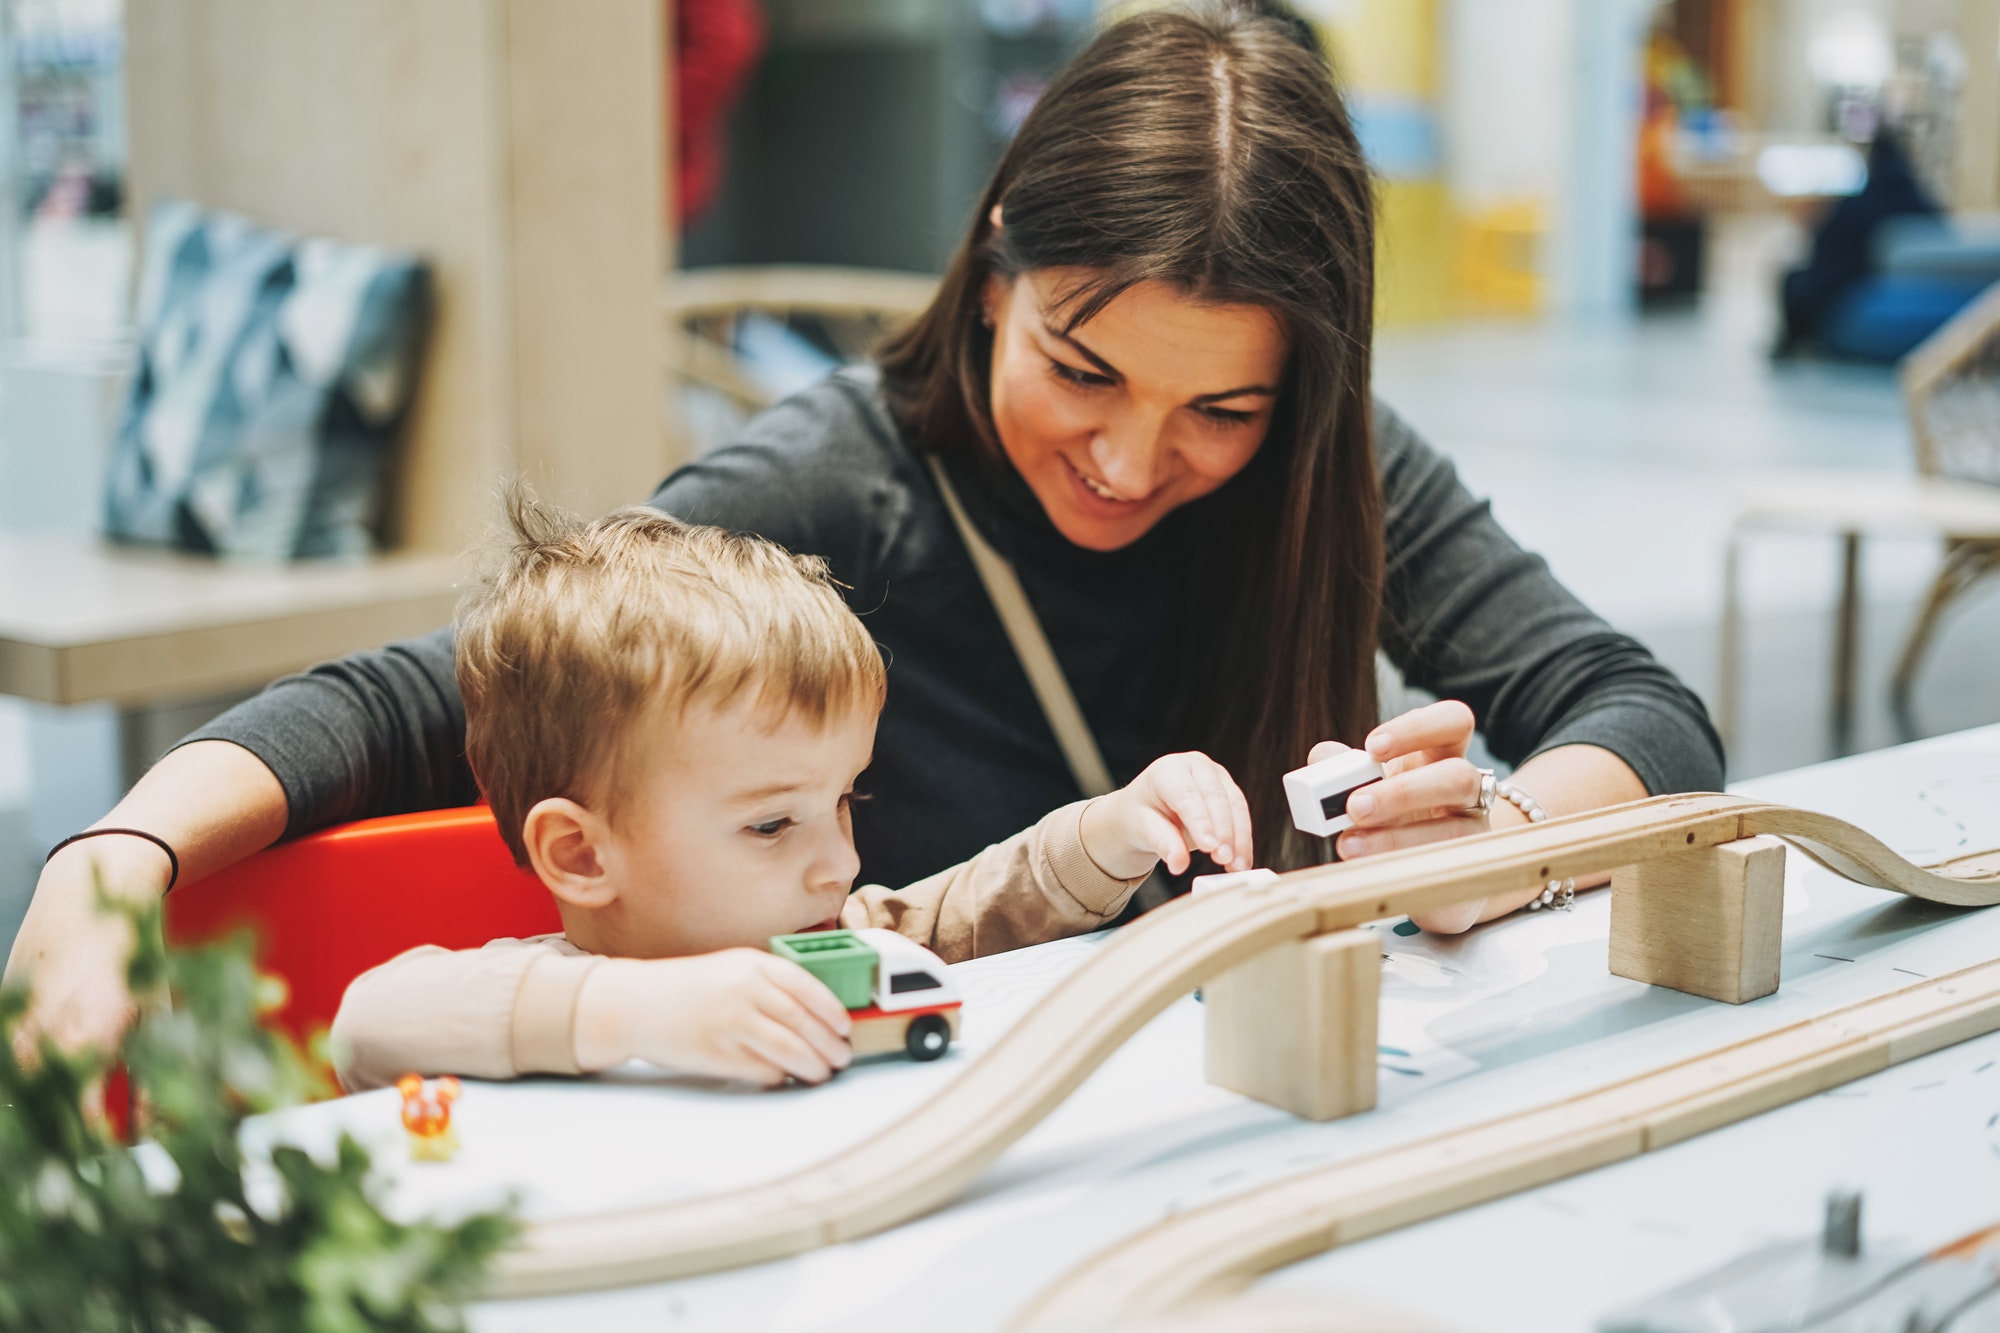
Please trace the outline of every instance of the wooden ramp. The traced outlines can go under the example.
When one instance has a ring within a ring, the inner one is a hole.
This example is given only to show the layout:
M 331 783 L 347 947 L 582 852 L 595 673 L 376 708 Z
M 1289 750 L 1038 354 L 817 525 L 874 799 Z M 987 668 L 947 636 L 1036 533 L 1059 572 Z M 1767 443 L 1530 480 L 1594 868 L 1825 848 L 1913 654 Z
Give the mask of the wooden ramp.
M 874 1233 L 927 1213 L 954 1198 L 1007 1148 L 1044 1118 L 1141 1027 L 1188 991 L 1284 945 L 1396 915 L 1429 910 L 1562 878 L 1681 858 L 1766 835 L 1779 835 L 1845 878 L 1935 902 L 1971 907 L 2000 903 L 2000 857 L 1963 859 L 1934 871 L 1917 868 L 1853 825 L 1816 813 L 1719 794 L 1671 796 L 1351 863 L 1297 871 L 1266 884 L 1176 900 L 1125 928 L 932 1099 L 875 1138 L 791 1176 L 740 1191 L 651 1207 L 533 1223 L 491 1274 L 489 1295 L 508 1296 L 554 1293 L 678 1278 L 780 1258 Z
M 1640 1155 L 2000 1028 L 2000 964 L 1987 962 L 1578 1096 L 1371 1156 L 1304 1173 L 1176 1216 L 1105 1249 L 1048 1287 L 1012 1327 L 1015 1333 L 1075 1333 L 1109 1329 L 1204 1308 L 1203 1303 L 1240 1290 L 1263 1274 L 1341 1245 Z

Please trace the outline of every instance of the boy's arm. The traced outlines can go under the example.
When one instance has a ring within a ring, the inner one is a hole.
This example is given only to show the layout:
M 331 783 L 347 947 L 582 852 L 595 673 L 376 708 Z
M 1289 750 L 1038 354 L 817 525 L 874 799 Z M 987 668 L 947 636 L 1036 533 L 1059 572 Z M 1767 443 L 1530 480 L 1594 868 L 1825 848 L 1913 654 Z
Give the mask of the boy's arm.
M 870 885 L 851 895 L 841 914 L 844 926 L 886 926 L 928 946 L 948 961 L 960 961 L 1092 930 L 1115 917 L 1155 866 L 1163 861 L 1174 874 L 1186 870 L 1197 850 L 1228 871 L 1252 867 L 1251 817 L 1240 789 L 1222 766 L 1198 751 L 1161 756 L 1120 790 L 1057 809 L 1024 833 L 989 847 L 969 861 L 896 892 Z
M 570 952 L 553 940 L 497 940 L 480 949 L 450 951 L 430 945 L 412 949 L 362 975 L 349 986 L 332 1027 L 338 1078 L 349 1092 L 389 1085 L 406 1072 L 504 1079 L 530 1073 L 578 1073 L 574 1036 L 576 1005 L 586 979 L 603 959 Z
M 1059 808 L 1028 829 L 982 851 L 969 860 L 897 891 L 871 884 L 850 895 L 840 917 L 848 928 L 875 926 L 891 928 L 931 948 L 949 963 L 1088 932 L 1116 917 L 1146 875 L 1128 879 L 1108 875 L 1086 851 L 1080 831 L 1087 800 Z

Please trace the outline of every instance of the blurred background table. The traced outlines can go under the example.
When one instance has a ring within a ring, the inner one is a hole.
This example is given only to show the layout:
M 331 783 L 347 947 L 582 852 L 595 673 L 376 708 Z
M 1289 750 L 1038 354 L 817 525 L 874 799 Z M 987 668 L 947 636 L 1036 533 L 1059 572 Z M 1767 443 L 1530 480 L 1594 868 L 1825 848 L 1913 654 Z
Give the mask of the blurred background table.
M 455 598 L 453 557 L 427 554 L 393 555 L 363 562 L 238 565 L 188 556 L 115 548 L 81 535 L 0 532 L 0 692 L 60 706 L 108 700 L 129 709 L 176 699 L 247 689 L 320 660 L 432 630 L 450 619 Z
M 0 850 L 17 857 L 24 889 L 49 845 L 101 816 L 158 755 L 224 708 L 275 677 L 322 660 L 434 629 L 450 621 L 457 557 L 427 553 L 395 554 L 366 561 L 246 565 L 175 554 L 113 547 L 75 531 L 8 531 L 0 527 L 0 694 L 29 701 L 23 739 L 33 777 L 23 809 L 8 811 L 0 829 Z M 0 894 L 0 938 L 9 938 L 27 897 Z

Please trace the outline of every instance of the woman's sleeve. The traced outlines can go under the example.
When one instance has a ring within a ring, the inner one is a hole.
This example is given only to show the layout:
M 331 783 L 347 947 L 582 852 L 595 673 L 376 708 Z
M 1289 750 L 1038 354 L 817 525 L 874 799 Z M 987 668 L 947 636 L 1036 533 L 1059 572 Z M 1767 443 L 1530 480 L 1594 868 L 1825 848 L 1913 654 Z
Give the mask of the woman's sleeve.
M 1640 644 L 1594 615 L 1551 575 L 1543 558 L 1522 550 L 1492 517 L 1489 502 L 1472 498 L 1449 463 L 1383 404 L 1377 402 L 1375 438 L 1385 495 L 1387 555 L 1382 647 L 1411 683 L 1442 698 L 1457 698 L 1472 707 L 1491 753 L 1515 767 L 1543 751 L 1570 744 L 1594 744 L 1623 758 L 1652 794 L 1719 789 L 1724 780 L 1722 745 L 1700 700 Z
M 338 822 L 473 803 L 479 795 L 464 756 L 465 718 L 455 673 L 452 631 L 446 626 L 427 636 L 353 654 L 281 679 L 183 740 L 225 740 L 249 750 L 271 769 L 289 802 L 286 837 L 294 837 Z

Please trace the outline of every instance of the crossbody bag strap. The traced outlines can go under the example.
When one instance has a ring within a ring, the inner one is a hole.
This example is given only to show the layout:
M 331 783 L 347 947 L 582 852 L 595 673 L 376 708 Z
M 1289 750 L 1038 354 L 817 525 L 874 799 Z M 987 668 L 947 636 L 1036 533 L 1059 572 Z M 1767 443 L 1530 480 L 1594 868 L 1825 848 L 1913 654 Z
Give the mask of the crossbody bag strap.
M 1080 790 L 1087 798 L 1105 794 L 1115 788 L 1093 735 L 1013 567 L 974 527 L 936 455 L 927 459 L 948 510 L 1001 621 Z

